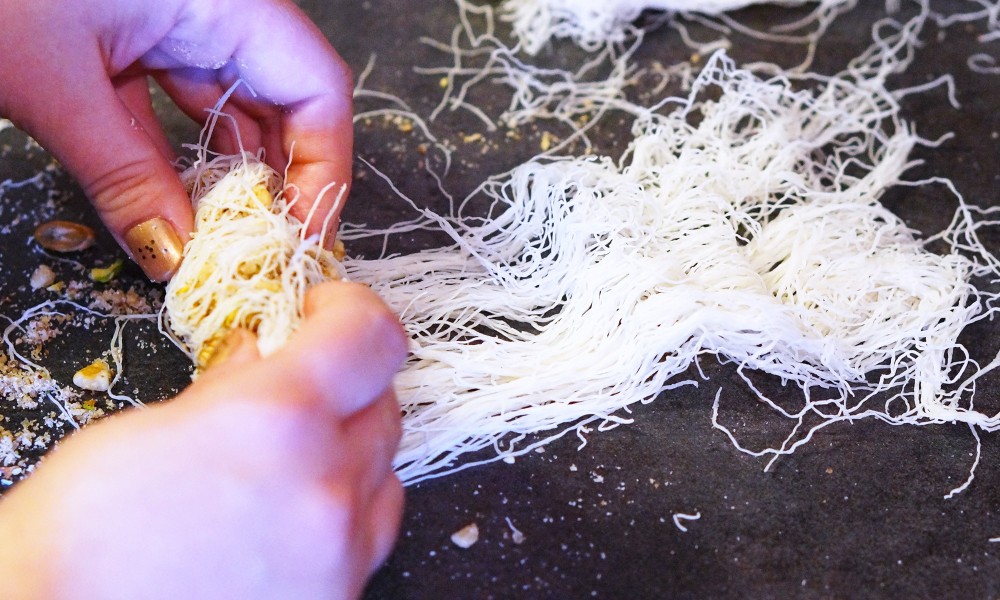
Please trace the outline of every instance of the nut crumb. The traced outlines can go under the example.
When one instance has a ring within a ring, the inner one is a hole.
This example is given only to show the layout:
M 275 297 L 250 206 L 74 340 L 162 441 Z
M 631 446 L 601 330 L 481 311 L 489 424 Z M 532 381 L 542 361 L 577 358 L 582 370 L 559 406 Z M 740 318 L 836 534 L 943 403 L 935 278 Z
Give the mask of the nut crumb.
M 471 523 L 451 535 L 451 541 L 457 546 L 461 548 L 466 549 L 472 546 L 478 541 L 479 533 L 478 527 L 476 523 Z

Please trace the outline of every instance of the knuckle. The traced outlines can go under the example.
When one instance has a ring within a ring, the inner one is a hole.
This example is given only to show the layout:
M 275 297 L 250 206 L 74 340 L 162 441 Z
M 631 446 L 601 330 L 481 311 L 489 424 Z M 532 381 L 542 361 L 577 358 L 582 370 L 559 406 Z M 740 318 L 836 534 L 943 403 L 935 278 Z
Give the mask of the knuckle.
M 144 200 L 149 191 L 156 183 L 156 169 L 145 160 L 137 160 L 120 165 L 83 183 L 84 191 L 92 200 L 106 220 L 118 222 L 125 218 L 139 204 Z
M 403 431 L 400 406 L 392 389 L 388 392 L 389 400 L 383 403 L 384 417 L 388 434 L 395 450 L 395 446 L 397 446 L 402 436 Z

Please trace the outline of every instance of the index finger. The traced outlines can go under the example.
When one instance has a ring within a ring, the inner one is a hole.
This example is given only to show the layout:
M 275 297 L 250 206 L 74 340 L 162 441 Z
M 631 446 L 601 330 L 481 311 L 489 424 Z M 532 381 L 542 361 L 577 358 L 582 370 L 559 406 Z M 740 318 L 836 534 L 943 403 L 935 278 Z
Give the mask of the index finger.
M 333 233 L 339 213 L 338 197 L 346 197 L 351 178 L 353 133 L 352 112 L 353 78 L 349 68 L 315 24 L 290 0 L 247 0 L 243 2 L 186 2 L 177 24 L 160 44 L 144 56 L 146 67 L 160 71 L 158 79 L 184 111 L 202 121 L 205 108 L 212 106 L 240 79 L 248 86 L 236 88 L 232 100 L 242 116 L 253 120 L 259 129 L 259 142 L 268 150 L 267 162 L 280 172 L 287 168 L 287 183 L 298 190 L 300 199 L 293 208 L 293 215 L 308 222 L 308 233 L 321 233 L 326 216 L 333 212 L 328 229 Z
M 304 221 L 314 214 L 308 223 L 308 233 L 322 233 L 325 218 L 333 212 L 328 224 L 331 243 L 343 200 L 347 195 L 352 173 L 353 117 L 353 77 L 349 68 L 315 24 L 290 1 L 267 3 L 266 10 L 274 13 L 271 20 L 260 14 L 246 20 L 243 39 L 234 56 L 240 75 L 260 96 L 281 107 L 277 131 L 264 133 L 279 143 L 287 163 L 287 182 L 299 191 L 300 199 L 293 208 L 293 215 Z

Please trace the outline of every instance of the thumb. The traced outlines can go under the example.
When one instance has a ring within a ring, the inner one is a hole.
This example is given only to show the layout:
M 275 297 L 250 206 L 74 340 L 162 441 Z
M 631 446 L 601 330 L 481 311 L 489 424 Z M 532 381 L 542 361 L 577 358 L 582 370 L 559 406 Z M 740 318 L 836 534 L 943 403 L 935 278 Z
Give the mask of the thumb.
M 251 331 L 243 328 L 236 328 L 229 332 L 216 347 L 206 361 L 204 367 L 206 369 L 238 369 L 260 358 L 260 354 L 256 344 L 257 338 Z
M 91 77 L 86 81 L 67 86 L 32 109 L 30 133 L 57 158 L 79 182 L 111 233 L 151 279 L 164 282 L 173 275 L 179 265 L 184 244 L 190 235 L 193 220 L 190 200 L 175 170 L 161 150 L 159 131 L 147 132 L 142 126 L 143 119 L 132 114 L 104 73 L 102 77 Z
M 406 358 L 408 341 L 404 330 L 397 317 L 383 301 L 365 285 L 334 280 L 311 288 L 304 299 L 305 323 L 273 358 L 276 372 L 299 374 L 286 385 L 298 387 L 300 397 L 317 399 L 339 418 L 346 418 L 364 409 L 391 389 L 392 379 Z

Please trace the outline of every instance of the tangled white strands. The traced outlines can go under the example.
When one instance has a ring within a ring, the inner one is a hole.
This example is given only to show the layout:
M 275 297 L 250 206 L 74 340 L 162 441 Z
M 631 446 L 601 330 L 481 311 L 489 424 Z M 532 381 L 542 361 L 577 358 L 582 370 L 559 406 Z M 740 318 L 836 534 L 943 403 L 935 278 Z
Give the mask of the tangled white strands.
M 163 313 L 167 332 L 200 366 L 210 359 L 215 347 L 228 331 L 235 328 L 246 328 L 256 333 L 259 351 L 265 356 L 280 347 L 297 328 L 302 318 L 302 303 L 307 289 L 320 282 L 340 277 L 340 267 L 332 252 L 325 250 L 320 235 L 307 236 L 305 225 L 289 213 L 293 201 L 282 187 L 282 178 L 263 161 L 261 156 L 244 153 L 205 161 L 205 155 L 182 174 L 195 206 L 195 232 L 185 248 L 182 264 L 167 286 Z
M 608 107 L 624 108 L 624 90 L 632 85 L 639 72 L 628 61 L 639 45 L 642 33 L 637 30 L 631 43 L 607 43 L 592 57 L 574 71 L 539 67 L 519 58 L 522 43 L 510 47 L 496 36 L 496 22 L 492 7 L 475 5 L 463 0 L 456 0 L 460 23 L 454 28 L 449 44 L 424 37 L 421 41 L 451 56 L 452 64 L 445 67 L 416 68 L 416 72 L 442 77 L 446 85 L 442 100 L 429 117 L 433 121 L 444 111 L 465 110 L 479 118 L 489 132 L 495 130 L 497 122 L 512 128 L 539 119 L 554 119 L 568 124 L 573 129 L 579 128 L 572 119 Z M 475 87 L 486 81 L 511 89 L 509 106 L 499 115 L 488 115 L 467 98 Z
M 502 18 L 511 23 L 515 35 L 528 54 L 537 54 L 546 43 L 553 39 L 571 39 L 585 49 L 595 50 L 610 42 L 623 43 L 631 34 L 631 25 L 646 9 L 673 13 L 695 13 L 703 15 L 718 15 L 756 4 L 771 4 L 781 6 L 799 6 L 810 3 L 810 0 L 506 0 L 500 7 Z M 853 6 L 856 0 L 821 0 L 809 17 L 783 29 L 791 30 L 800 28 L 811 22 L 822 22 L 844 6 Z
M 456 0 L 460 20 L 447 43 L 426 38 L 421 41 L 449 55 L 451 65 L 416 69 L 420 73 L 442 77 L 445 89 L 441 102 L 429 117 L 433 122 L 444 110 L 465 110 L 478 117 L 491 132 L 498 123 L 513 128 L 538 120 L 554 120 L 566 124 L 591 148 L 579 118 L 592 124 L 608 110 L 633 112 L 637 107 L 625 97 L 642 76 L 660 79 L 652 94 L 658 94 L 672 80 L 677 80 L 684 90 L 690 85 L 696 67 L 688 61 L 665 67 L 656 62 L 652 67 L 637 67 L 632 60 L 646 33 L 631 23 L 645 7 L 667 11 L 662 19 L 679 32 L 683 40 L 697 55 L 707 55 L 730 44 L 725 37 L 707 42 L 696 42 L 678 16 L 683 15 L 725 35 L 735 32 L 772 42 L 803 45 L 807 54 L 796 70 L 804 70 L 811 62 L 819 38 L 838 15 L 854 6 L 856 0 L 822 0 L 807 16 L 764 31 L 753 30 L 723 12 L 756 3 L 745 0 L 726 0 L 704 3 L 676 0 L 646 2 L 626 1 L 610 2 L 554 0 L 508 0 L 499 8 L 499 18 L 512 24 L 516 42 L 510 46 L 497 34 L 497 17 L 492 6 Z M 592 55 L 576 68 L 570 70 L 536 65 L 523 55 L 534 55 L 552 39 L 570 38 Z M 469 98 L 474 88 L 486 81 L 510 89 L 510 103 L 500 115 L 488 115 Z M 786 6 L 807 4 L 797 0 L 770 2 Z M 770 65 L 772 72 L 780 68 Z
M 396 384 L 404 412 L 404 435 L 395 465 L 408 484 L 476 464 L 457 460 L 464 454 L 493 447 L 495 458 L 516 456 L 547 440 L 518 445 L 529 434 L 560 435 L 596 421 L 604 427 L 629 420 L 619 412 L 635 402 L 648 402 L 666 388 L 692 383 L 679 376 L 705 354 L 737 363 L 742 374 L 756 369 L 796 384 L 802 390 L 803 407 L 794 412 L 761 398 L 795 424 L 782 445 L 754 453 L 777 455 L 790 452 L 825 424 L 869 416 L 896 424 L 962 421 L 993 429 L 999 421 L 973 410 L 968 386 L 956 385 L 960 376 L 972 382 L 978 369 L 956 339 L 965 325 L 991 313 L 993 300 L 969 284 L 970 275 L 995 271 L 967 218 L 957 218 L 945 239 L 962 239 L 966 249 L 984 254 L 977 263 L 954 252 L 943 257 L 927 252 L 915 234 L 876 200 L 907 169 L 910 150 L 921 141 L 899 118 L 896 102 L 880 81 L 826 78 L 804 87 L 779 76 L 765 81 L 719 54 L 708 62 L 688 97 L 668 102 L 677 108 L 665 116 L 652 114 L 635 125 L 632 145 L 619 165 L 604 157 L 534 160 L 483 184 L 474 196 L 491 202 L 491 216 L 423 213 L 427 226 L 448 232 L 455 245 L 411 255 L 344 261 L 349 278 L 367 282 L 401 314 L 413 341 L 413 356 Z M 344 239 L 384 234 L 363 230 L 343 233 Z
M 947 27 L 955 23 L 973 23 L 980 22 L 985 24 L 986 32 L 978 36 L 978 41 L 983 44 L 1000 40 L 1000 0 L 970 0 L 969 3 L 979 8 L 955 14 L 941 14 L 937 13 L 933 15 L 939 26 Z M 984 52 L 971 55 L 967 61 L 970 70 L 982 74 L 996 75 L 1000 73 L 1000 67 L 995 56 Z
M 447 174 L 451 164 L 451 149 L 435 137 L 431 132 L 426 122 L 419 114 L 415 113 L 409 104 L 394 94 L 373 90 L 366 88 L 367 79 L 375 67 L 375 55 L 372 55 L 365 67 L 358 76 L 352 95 L 356 103 L 368 100 L 380 101 L 388 106 L 366 110 L 356 110 L 353 119 L 354 123 L 362 122 L 368 119 L 379 117 L 399 117 L 407 120 L 417 128 L 420 132 L 441 154 L 444 165 L 443 171 Z M 434 172 L 429 170 L 432 174 L 436 176 Z

